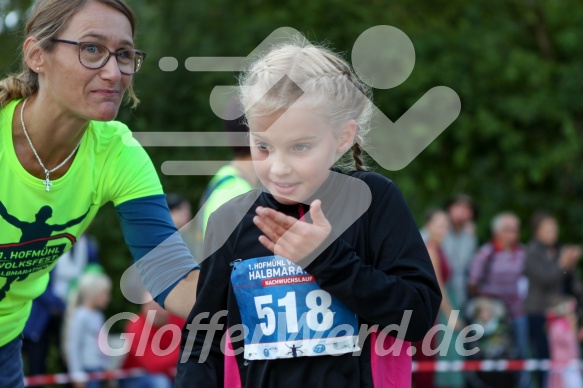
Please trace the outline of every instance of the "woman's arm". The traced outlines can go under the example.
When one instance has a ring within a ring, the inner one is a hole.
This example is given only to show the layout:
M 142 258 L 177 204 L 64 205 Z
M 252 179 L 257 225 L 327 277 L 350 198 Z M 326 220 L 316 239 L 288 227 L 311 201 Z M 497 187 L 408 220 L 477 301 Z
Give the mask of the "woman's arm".
M 185 318 L 191 312 L 196 300 L 196 293 L 193 291 L 197 289 L 200 270 L 192 270 L 173 287 L 168 294 L 163 303 L 164 307 L 169 311 L 180 317 Z
M 116 208 L 120 221 L 125 240 L 131 252 L 142 282 L 148 291 L 153 295 L 156 302 L 178 316 L 186 317 L 191 310 L 195 300 L 195 292 L 198 280 L 198 266 L 192 257 L 187 247 L 172 221 L 164 195 L 155 195 L 132 200 L 119 204 Z

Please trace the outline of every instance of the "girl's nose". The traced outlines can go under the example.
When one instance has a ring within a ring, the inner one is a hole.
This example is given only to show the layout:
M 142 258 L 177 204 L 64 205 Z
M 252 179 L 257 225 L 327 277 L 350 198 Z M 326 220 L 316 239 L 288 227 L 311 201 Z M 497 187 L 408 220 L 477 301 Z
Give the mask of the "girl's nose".
M 270 169 L 271 173 L 275 176 L 283 176 L 291 172 L 291 167 L 285 157 L 285 156 L 280 153 L 276 153 L 272 155 L 272 159 Z

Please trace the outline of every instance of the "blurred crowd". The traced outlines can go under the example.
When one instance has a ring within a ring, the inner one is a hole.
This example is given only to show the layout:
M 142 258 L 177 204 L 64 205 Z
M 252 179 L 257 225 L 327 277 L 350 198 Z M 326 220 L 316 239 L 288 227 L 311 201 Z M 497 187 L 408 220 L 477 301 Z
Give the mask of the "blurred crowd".
M 454 338 L 468 324 L 479 324 L 483 329 L 483 334 L 475 344 L 481 350 L 470 358 L 477 359 L 549 359 L 565 365 L 548 373 L 538 372 L 471 373 L 447 372 L 417 374 L 414 378 L 417 387 L 429 388 L 434 387 L 496 386 L 513 387 L 582 387 L 578 364 L 579 356 L 579 343 L 583 338 L 583 331 L 579 329 L 581 300 L 583 289 L 577 275 L 577 265 L 582 255 L 581 246 L 565 244 L 559 241 L 559 220 L 550 212 L 538 211 L 531 217 L 528 241 L 521 241 L 521 219 L 510 211 L 501 212 L 491 219 L 491 238 L 479 246 L 475 231 L 476 207 L 470 196 L 460 194 L 445 206 L 444 210 L 437 209 L 429 211 L 421 232 L 434 265 L 443 295 L 439 321 L 452 329 Z M 433 356 L 418 354 L 417 360 L 460 360 L 465 358 L 454 349 L 454 340 L 446 353 Z M 452 317 L 452 313 L 458 311 L 459 315 Z

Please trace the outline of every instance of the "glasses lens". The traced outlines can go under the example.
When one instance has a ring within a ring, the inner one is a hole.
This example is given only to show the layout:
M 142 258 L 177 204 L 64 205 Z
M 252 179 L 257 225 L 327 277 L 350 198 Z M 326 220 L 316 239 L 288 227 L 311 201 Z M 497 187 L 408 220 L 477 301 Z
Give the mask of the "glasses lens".
M 145 53 L 141 52 L 136 52 L 135 63 L 135 70 L 136 72 L 140 70 L 144 62 L 145 58 Z
M 89 68 L 96 69 L 102 67 L 105 60 L 109 57 L 109 53 L 108 49 L 104 46 L 96 43 L 84 43 L 79 45 L 79 55 L 81 63 L 85 66 Z
M 116 57 L 120 71 L 126 74 L 131 74 L 135 73 L 135 50 L 123 50 L 116 53 Z
M 95 43 L 83 43 L 79 45 L 79 55 L 81 63 L 88 68 L 94 69 L 98 69 L 104 66 L 108 62 L 109 58 L 112 53 L 103 45 Z M 120 71 L 125 74 L 133 74 L 139 71 L 145 58 L 145 54 L 143 52 L 132 49 L 117 51 L 115 55 Z
M 141 51 L 133 50 L 125 50 L 117 52 L 116 55 L 120 71 L 125 74 L 133 74 L 139 71 L 142 65 L 144 59 L 144 55 Z

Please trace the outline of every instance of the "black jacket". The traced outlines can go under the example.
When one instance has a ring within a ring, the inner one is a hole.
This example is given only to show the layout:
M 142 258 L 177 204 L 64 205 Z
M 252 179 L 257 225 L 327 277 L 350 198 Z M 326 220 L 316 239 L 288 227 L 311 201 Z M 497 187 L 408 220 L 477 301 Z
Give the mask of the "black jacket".
M 392 324 L 400 325 L 405 310 L 413 310 L 404 340 L 420 341 L 435 321 L 441 301 L 441 295 L 434 271 L 424 243 L 400 191 L 391 180 L 379 174 L 368 172 L 352 172 L 348 174 L 332 173 L 313 198 L 320 198 L 325 216 L 332 222 L 334 239 L 304 270 L 314 276 L 319 287 L 338 299 L 358 316 L 359 326 L 377 324 L 381 329 Z M 299 207 L 309 211 L 308 205 L 281 205 L 267 192 L 253 191 L 228 202 L 211 215 L 205 239 L 205 248 L 208 259 L 203 262 L 199 279 L 197 300 L 184 329 L 176 383 L 176 387 L 223 387 L 224 359 L 220 344 L 226 328 L 241 324 L 241 316 L 230 277 L 233 266 L 237 261 L 273 255 L 257 241 L 261 233 L 252 221 L 257 206 L 271 207 L 299 219 Z M 370 358 L 370 337 L 367 337 L 356 356 L 350 353 L 338 356 L 303 357 L 272 360 L 245 360 L 242 353 L 236 357 L 243 387 L 373 387 Z M 233 349 L 242 349 L 243 340 L 233 341 Z M 208 329 L 211 321 L 218 330 L 214 334 Z M 223 311 L 223 316 L 212 322 L 213 315 Z M 199 362 L 200 353 L 207 353 L 208 357 Z

